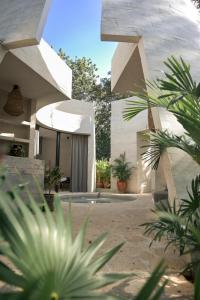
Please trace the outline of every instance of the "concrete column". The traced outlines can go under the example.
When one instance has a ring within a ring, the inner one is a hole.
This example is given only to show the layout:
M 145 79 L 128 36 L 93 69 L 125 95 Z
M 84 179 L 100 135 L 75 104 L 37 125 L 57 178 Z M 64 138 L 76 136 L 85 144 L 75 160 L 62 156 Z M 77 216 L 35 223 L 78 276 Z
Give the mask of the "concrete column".
M 94 114 L 91 119 L 91 128 L 93 128 L 93 130 L 90 136 L 88 136 L 88 192 L 94 192 L 94 191 L 96 188 L 96 163 L 95 165 L 96 160 L 96 156 L 95 139 L 95 133 L 94 118 Z
M 34 158 L 35 141 L 35 137 L 36 123 L 36 101 L 32 99 L 31 101 L 30 110 L 30 128 L 29 141 L 30 139 L 29 146 L 29 150 L 28 157 L 30 158 Z
M 57 168 L 58 167 L 60 166 L 60 149 L 61 137 L 61 133 L 57 131 L 56 134 L 56 160 L 55 164 Z

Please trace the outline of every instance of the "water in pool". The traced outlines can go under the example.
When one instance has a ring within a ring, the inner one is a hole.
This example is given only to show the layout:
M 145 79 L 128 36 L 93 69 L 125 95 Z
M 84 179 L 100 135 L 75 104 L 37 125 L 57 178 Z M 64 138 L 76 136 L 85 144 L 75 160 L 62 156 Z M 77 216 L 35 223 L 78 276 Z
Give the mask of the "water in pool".
M 89 197 L 85 196 L 87 197 L 74 197 L 62 199 L 64 202 L 79 203 L 87 203 L 91 204 L 102 203 L 116 203 L 127 202 L 136 200 L 136 198 L 132 197 L 103 197 L 95 198 Z

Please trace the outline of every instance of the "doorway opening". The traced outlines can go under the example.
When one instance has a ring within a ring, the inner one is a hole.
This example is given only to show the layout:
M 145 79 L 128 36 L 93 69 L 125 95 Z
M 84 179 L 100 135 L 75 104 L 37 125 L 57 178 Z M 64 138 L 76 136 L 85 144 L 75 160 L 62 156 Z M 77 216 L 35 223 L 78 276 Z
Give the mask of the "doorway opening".
M 62 175 L 60 182 L 60 190 L 64 192 L 87 192 L 88 165 L 88 135 L 79 135 L 56 131 L 48 128 L 39 127 L 40 145 L 38 158 L 45 161 L 45 167 L 50 168 L 59 167 Z

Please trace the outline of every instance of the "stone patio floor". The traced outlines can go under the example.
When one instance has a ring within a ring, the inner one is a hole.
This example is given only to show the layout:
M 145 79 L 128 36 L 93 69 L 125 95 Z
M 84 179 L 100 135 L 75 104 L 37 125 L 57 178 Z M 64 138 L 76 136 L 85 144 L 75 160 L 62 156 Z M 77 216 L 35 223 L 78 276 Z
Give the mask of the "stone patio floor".
M 135 275 L 132 279 L 107 289 L 113 293 L 120 295 L 128 299 L 133 299 L 151 272 L 163 256 L 168 266 L 167 275 L 169 281 L 162 299 L 182 299 L 187 300 L 192 299 L 192 294 L 193 286 L 182 277 L 178 273 L 184 265 L 185 258 L 180 258 L 177 251 L 171 248 L 164 253 L 165 243 L 155 243 L 149 249 L 151 238 L 144 236 L 144 229 L 140 225 L 154 218 L 151 211 L 153 204 L 151 195 L 138 195 L 136 200 L 132 202 L 97 204 L 72 204 L 72 210 L 74 225 L 74 231 L 76 232 L 86 216 L 90 216 L 86 242 L 89 243 L 94 240 L 97 236 L 103 232 L 109 232 L 108 238 L 100 253 L 125 240 L 125 244 L 118 254 L 107 264 L 103 271 L 106 272 L 117 272 L 134 273 Z M 66 212 L 68 207 L 68 203 L 62 203 Z

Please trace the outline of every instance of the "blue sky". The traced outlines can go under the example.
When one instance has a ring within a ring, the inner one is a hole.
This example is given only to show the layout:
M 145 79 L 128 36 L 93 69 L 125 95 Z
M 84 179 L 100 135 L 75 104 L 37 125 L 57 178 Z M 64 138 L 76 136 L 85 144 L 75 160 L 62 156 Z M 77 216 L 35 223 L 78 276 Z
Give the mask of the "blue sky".
M 69 55 L 72 57 L 76 56 L 81 57 L 85 56 L 92 59 L 92 60 L 97 66 L 99 70 L 99 74 L 101 77 L 106 76 L 111 67 L 111 59 L 115 49 L 116 45 L 115 43 L 107 42 L 101 42 L 100 39 L 101 4 L 101 0 L 53 0 L 51 8 L 43 36 L 45 40 L 57 50 L 61 48 Z

